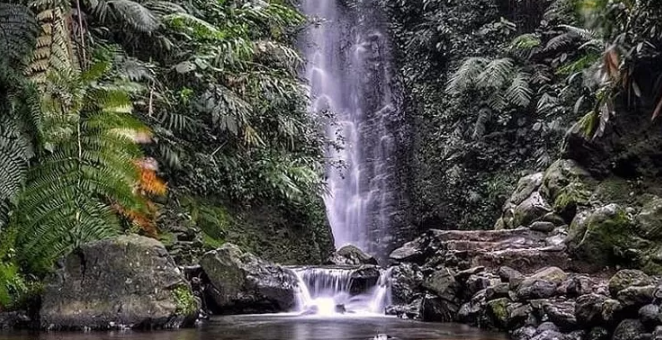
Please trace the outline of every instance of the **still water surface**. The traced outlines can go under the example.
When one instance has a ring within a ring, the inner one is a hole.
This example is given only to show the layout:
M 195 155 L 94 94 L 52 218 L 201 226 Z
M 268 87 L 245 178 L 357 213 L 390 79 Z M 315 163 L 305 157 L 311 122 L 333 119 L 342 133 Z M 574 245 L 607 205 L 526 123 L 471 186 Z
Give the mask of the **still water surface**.
M 33 333 L 24 332 L 0 333 L 0 339 L 5 340 L 147 340 L 363 340 L 384 339 L 399 340 L 506 340 L 505 336 L 478 330 L 461 325 L 433 323 L 426 323 L 382 317 L 300 317 L 277 315 L 267 316 L 231 316 L 215 318 L 195 329 L 187 329 L 175 331 L 153 332 L 101 332 L 79 333 L 59 333 L 55 332 Z

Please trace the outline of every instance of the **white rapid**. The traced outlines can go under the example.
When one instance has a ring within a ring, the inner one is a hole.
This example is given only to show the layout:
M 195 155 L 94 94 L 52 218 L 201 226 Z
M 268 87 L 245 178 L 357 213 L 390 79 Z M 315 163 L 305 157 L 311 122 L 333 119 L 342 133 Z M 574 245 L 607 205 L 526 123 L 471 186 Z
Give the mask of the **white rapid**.
M 356 269 L 331 268 L 300 268 L 294 270 L 297 276 L 300 290 L 297 296 L 297 312 L 306 315 L 330 316 L 347 315 L 363 316 L 368 315 L 384 315 L 384 310 L 391 303 L 390 284 L 390 270 L 382 270 L 377 280 L 366 285 L 357 281 L 354 277 Z
M 310 87 L 311 103 L 310 112 L 324 117 L 332 114 L 334 123 L 327 124 L 326 133 L 330 139 L 337 141 L 339 145 L 330 146 L 327 151 L 330 166 L 327 171 L 329 193 L 325 198 L 328 218 L 333 231 L 336 247 L 352 244 L 380 259 L 385 259 L 393 243 L 394 231 L 392 226 L 399 199 L 397 181 L 395 174 L 398 129 L 401 129 L 399 102 L 391 76 L 389 42 L 381 28 L 382 24 L 374 0 L 359 0 L 357 6 L 349 8 L 339 0 L 302 0 L 302 9 L 309 17 L 318 18 L 321 22 L 308 30 L 304 40 L 303 50 L 308 62 L 306 74 Z

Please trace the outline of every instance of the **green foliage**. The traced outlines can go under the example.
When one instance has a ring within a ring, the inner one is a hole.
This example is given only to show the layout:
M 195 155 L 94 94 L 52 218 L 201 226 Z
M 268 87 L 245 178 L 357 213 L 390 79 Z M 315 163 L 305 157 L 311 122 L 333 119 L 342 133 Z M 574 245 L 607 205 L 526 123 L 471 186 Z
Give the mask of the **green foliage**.
M 197 301 L 190 288 L 185 286 L 178 286 L 172 290 L 172 294 L 175 301 L 177 307 L 176 312 L 181 315 L 187 316 L 192 315 L 197 312 Z
M 71 130 L 70 134 L 54 143 L 52 151 L 46 150 L 39 154 L 39 163 L 30 169 L 26 186 L 19 198 L 17 215 L 15 223 L 20 227 L 17 241 L 21 259 L 38 268 L 48 268 L 54 259 L 85 242 L 101 239 L 117 234 L 121 229 L 115 205 L 134 211 L 145 211 L 145 201 L 134 193 L 134 186 L 138 181 L 138 171 L 133 161 L 141 156 L 140 150 L 127 132 L 145 129 L 142 124 L 129 116 L 132 106 L 125 87 L 120 84 L 105 83 L 100 77 L 106 73 L 107 64 L 101 63 L 92 66 L 86 73 L 54 74 L 48 83 L 52 93 L 60 95 L 45 98 L 43 108 L 67 108 L 65 112 L 53 113 L 52 117 L 68 116 L 65 127 Z M 69 124 L 69 116 L 74 116 L 75 124 Z M 57 121 L 53 126 L 60 126 Z
M 1 113 L 0 122 L 0 232 L 7 223 L 14 198 L 22 186 L 28 167 L 28 161 L 33 155 L 33 145 L 40 133 L 40 116 L 36 88 L 25 79 L 21 72 L 25 63 L 26 58 L 33 48 L 36 40 L 36 22 L 27 8 L 22 6 L 10 4 L 0 4 L 0 109 Z

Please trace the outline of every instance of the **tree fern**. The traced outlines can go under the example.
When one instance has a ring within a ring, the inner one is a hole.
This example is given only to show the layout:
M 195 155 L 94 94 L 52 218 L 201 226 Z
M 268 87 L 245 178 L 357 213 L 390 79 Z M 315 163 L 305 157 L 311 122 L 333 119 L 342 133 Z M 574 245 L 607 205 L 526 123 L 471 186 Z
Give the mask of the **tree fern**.
M 120 231 L 120 221 L 116 211 L 146 212 L 146 201 L 136 193 L 136 187 L 139 182 L 139 169 L 133 162 L 141 157 L 141 153 L 132 136 L 125 131 L 140 131 L 146 127 L 128 115 L 131 105 L 128 95 L 122 95 L 115 85 L 107 86 L 99 81 L 99 75 L 103 73 L 103 67 L 92 67 L 88 73 L 55 73 L 50 76 L 48 86 L 53 94 L 70 91 L 69 97 L 53 97 L 48 100 L 52 105 L 75 111 L 69 114 L 73 119 L 67 121 L 71 126 L 72 133 L 58 140 L 53 146 L 52 151 L 44 151 L 39 154 L 40 162 L 29 171 L 26 187 L 21 194 L 18 203 L 16 223 L 20 227 L 17 241 L 22 261 L 36 269 L 47 268 L 53 259 L 85 242 L 107 237 Z M 51 89 L 58 86 L 63 89 Z

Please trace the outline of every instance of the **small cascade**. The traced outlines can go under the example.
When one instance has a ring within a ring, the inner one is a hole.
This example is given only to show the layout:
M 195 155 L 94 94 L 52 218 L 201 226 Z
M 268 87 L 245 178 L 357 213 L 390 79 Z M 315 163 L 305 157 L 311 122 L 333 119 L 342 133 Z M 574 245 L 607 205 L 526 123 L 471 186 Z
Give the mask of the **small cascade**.
M 299 312 L 305 315 L 311 315 L 332 316 L 344 314 L 361 315 L 383 315 L 386 307 L 391 303 L 390 284 L 390 270 L 382 270 L 376 280 L 357 276 L 359 269 L 355 268 L 331 268 L 316 267 L 312 268 L 293 268 L 297 276 L 300 290 L 297 299 L 298 304 L 297 308 Z

